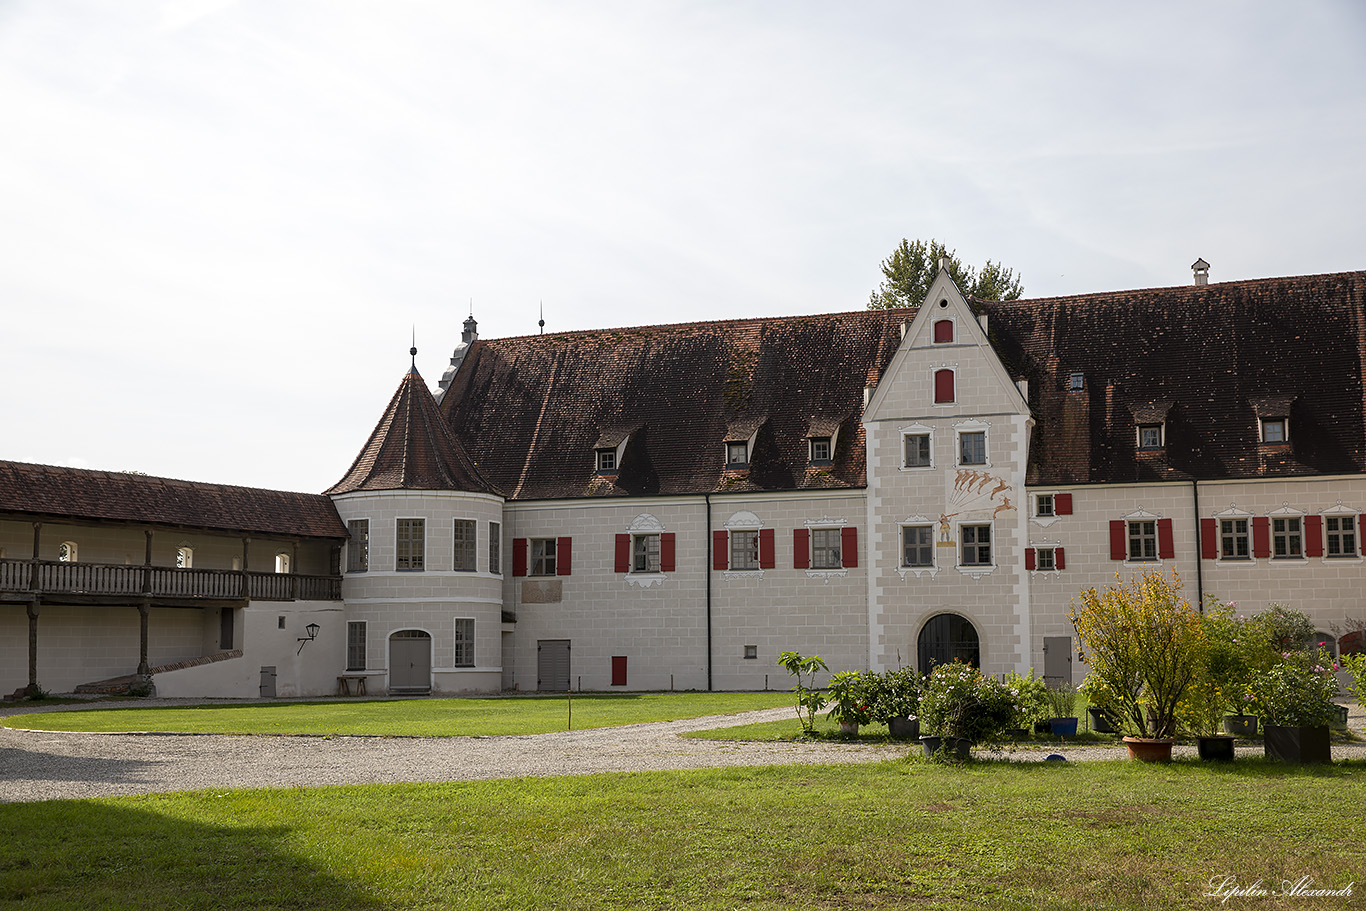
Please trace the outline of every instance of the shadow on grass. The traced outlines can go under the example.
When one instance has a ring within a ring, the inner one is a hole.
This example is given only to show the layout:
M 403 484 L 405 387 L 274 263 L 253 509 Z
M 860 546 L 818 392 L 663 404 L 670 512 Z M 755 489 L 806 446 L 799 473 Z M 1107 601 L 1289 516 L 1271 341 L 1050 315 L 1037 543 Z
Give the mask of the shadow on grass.
M 376 909 L 385 907 L 379 900 L 350 884 L 338 880 L 288 849 L 286 827 L 258 828 L 216 825 L 175 818 L 154 811 L 90 802 L 56 802 L 0 805 L 0 905 L 14 902 L 33 909 L 128 908 Z

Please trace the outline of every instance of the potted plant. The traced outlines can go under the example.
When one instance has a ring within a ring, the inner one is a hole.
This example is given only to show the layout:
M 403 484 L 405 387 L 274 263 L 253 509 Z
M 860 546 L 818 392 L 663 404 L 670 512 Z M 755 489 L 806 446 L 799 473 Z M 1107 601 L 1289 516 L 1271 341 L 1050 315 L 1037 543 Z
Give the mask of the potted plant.
M 1081 645 L 1082 658 L 1089 664 L 1087 689 L 1101 708 L 1113 708 L 1120 718 L 1131 757 L 1145 761 L 1169 761 L 1178 721 L 1178 706 L 1197 672 L 1202 636 L 1199 614 L 1182 596 L 1179 575 L 1152 571 L 1101 590 L 1092 587 L 1081 592 L 1079 604 L 1074 602 L 1070 614 Z
M 936 666 L 927 679 L 920 701 L 921 721 L 932 734 L 921 736 L 926 755 L 941 756 L 950 748 L 959 758 L 965 758 L 972 744 L 999 744 L 1006 729 L 1013 723 L 1018 711 L 1015 700 L 1005 685 L 994 678 L 982 675 L 976 668 L 957 660 Z
M 830 713 L 831 717 L 839 723 L 842 734 L 857 736 L 860 725 L 869 723 L 871 719 L 871 709 L 867 686 L 863 674 L 853 671 L 843 671 L 832 674 L 828 687 L 828 700 L 832 707 Z
M 889 670 L 881 675 L 865 675 L 878 678 L 870 697 L 873 720 L 887 725 L 890 736 L 900 738 L 914 738 L 919 736 L 919 706 L 922 683 L 920 676 L 911 668 L 904 667 L 896 670 Z
M 1005 685 L 1016 703 L 1017 708 L 1016 717 L 1012 727 L 1007 730 L 1007 734 L 1017 739 L 1024 737 L 1032 730 L 1037 733 L 1051 733 L 1051 726 L 1047 723 L 1052 713 L 1047 686 L 1043 680 L 1035 676 L 1032 669 L 1025 676 L 1014 672 L 1007 675 Z
M 1330 762 L 1329 728 L 1335 716 L 1333 699 L 1337 693 L 1336 664 L 1320 649 L 1316 655 L 1289 651 L 1282 654 L 1282 660 L 1270 668 L 1255 675 L 1250 685 L 1252 700 L 1262 716 L 1264 731 L 1264 748 L 1267 759 L 1299 763 Z
M 1051 714 L 1049 720 L 1051 732 L 1054 736 L 1076 736 L 1078 720 L 1075 713 L 1076 690 L 1069 682 L 1063 681 L 1047 691 Z
M 806 683 L 807 676 L 814 685 L 816 672 L 828 670 L 826 664 L 817 656 L 804 656 L 794 651 L 783 651 L 777 662 L 787 669 L 792 676 L 797 679 L 792 691 L 796 694 L 796 711 L 804 733 L 808 735 L 814 733 L 814 717 L 826 704 L 825 694 Z

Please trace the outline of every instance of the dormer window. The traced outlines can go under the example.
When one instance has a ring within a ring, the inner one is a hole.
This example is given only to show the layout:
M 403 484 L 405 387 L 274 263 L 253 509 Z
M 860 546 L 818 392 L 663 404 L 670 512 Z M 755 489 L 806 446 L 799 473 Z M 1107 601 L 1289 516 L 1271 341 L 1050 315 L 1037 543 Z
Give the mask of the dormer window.
M 810 463 L 815 464 L 829 464 L 832 460 L 832 441 L 830 437 L 812 437 L 810 441 Z
M 1260 421 L 1261 442 L 1267 444 L 1279 444 L 1288 442 L 1287 421 L 1283 416 L 1276 418 L 1265 418 Z
M 1069 391 L 1076 392 L 1083 391 L 1085 387 L 1085 383 L 1084 374 L 1080 372 L 1072 372 L 1069 378 Z
M 749 461 L 748 452 L 748 443 L 744 441 L 738 442 L 728 442 L 726 445 L 726 468 L 743 468 L 747 466 Z
M 1140 424 L 1138 428 L 1138 445 L 1140 450 L 1153 450 L 1162 449 L 1164 444 L 1162 424 Z
M 614 474 L 617 470 L 617 453 L 615 449 L 600 449 L 596 451 L 596 469 L 599 474 Z

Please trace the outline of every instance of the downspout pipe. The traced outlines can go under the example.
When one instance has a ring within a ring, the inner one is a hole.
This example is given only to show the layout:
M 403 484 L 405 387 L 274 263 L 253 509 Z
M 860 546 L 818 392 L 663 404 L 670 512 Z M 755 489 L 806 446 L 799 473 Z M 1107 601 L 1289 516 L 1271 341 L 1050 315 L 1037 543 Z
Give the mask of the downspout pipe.
M 1201 522 L 1198 492 L 1198 479 L 1192 479 L 1192 486 L 1193 504 L 1195 519 L 1195 533 L 1196 551 L 1195 555 L 1197 594 L 1197 606 L 1200 613 L 1204 613 L 1202 569 L 1203 555 L 1203 543 L 1201 539 Z
M 705 570 L 706 586 L 706 646 L 707 690 L 712 692 L 713 686 L 713 642 L 712 619 L 712 578 L 714 562 L 712 534 L 712 515 L 710 499 L 710 493 L 704 493 L 705 511 L 705 524 L 704 528 L 706 561 Z

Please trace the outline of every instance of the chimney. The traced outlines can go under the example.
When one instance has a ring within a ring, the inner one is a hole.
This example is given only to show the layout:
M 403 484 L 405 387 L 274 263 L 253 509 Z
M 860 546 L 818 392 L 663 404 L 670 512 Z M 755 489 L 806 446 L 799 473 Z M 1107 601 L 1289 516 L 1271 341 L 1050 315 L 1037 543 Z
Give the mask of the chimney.
M 1199 258 L 1191 267 L 1194 273 L 1194 284 L 1198 286 L 1208 285 L 1210 264 L 1203 260 L 1203 258 Z

